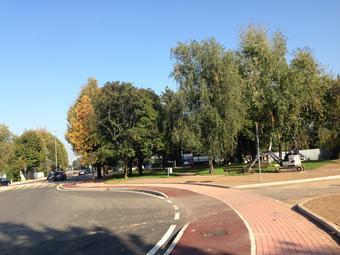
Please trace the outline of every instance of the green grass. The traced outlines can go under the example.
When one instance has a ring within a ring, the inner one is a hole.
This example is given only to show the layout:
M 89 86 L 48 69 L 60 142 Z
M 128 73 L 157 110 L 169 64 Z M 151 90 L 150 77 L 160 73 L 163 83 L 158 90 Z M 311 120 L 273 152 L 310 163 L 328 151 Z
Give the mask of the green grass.
M 332 163 L 340 163 L 340 161 L 338 160 L 319 160 L 315 161 L 308 161 L 302 162 L 302 163 L 306 170 L 313 170 L 318 168 L 324 165 Z
M 209 167 L 205 166 L 200 166 L 198 167 L 191 167 L 179 168 L 173 169 L 173 174 L 169 176 L 173 178 L 186 174 L 190 174 L 198 176 L 209 176 Z M 245 175 L 242 169 L 248 165 L 245 164 L 231 165 L 227 166 L 228 171 L 224 172 L 224 167 L 215 167 L 214 175 L 237 176 L 241 175 Z M 166 171 L 158 170 L 154 170 L 150 172 L 149 171 L 145 171 L 142 176 L 138 176 L 138 172 L 133 172 L 131 177 L 129 176 L 128 180 L 140 179 L 157 178 L 168 178 Z M 306 161 L 302 162 L 302 163 L 306 170 L 313 170 L 318 168 L 326 164 L 333 163 L 340 163 L 340 160 L 318 160 L 316 161 Z M 122 173 L 116 173 L 114 177 L 106 181 L 106 183 L 119 182 L 124 182 L 125 179 Z M 263 164 L 261 169 L 263 173 L 271 173 L 275 172 L 275 166 Z M 254 171 L 257 172 L 257 164 L 253 168 Z

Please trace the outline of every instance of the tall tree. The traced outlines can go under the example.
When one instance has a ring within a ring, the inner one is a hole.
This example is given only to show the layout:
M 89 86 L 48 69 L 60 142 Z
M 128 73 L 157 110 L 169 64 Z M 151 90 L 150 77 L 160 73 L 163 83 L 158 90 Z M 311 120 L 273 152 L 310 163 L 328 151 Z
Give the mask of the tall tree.
M 233 53 L 225 51 L 224 48 L 213 39 L 209 39 L 201 42 L 193 41 L 188 44 L 180 43 L 171 51 L 175 62 L 174 69 L 172 75 L 179 85 L 179 96 L 183 103 L 184 107 L 181 117 L 182 129 L 184 133 L 190 134 L 186 144 L 189 147 L 194 147 L 196 152 L 204 153 L 209 156 L 210 174 L 214 171 L 213 161 L 215 157 L 222 157 L 232 153 L 236 144 L 236 137 L 243 123 L 243 107 L 241 101 L 241 96 L 242 80 L 238 72 L 238 67 Z
M 26 170 L 31 171 L 36 170 L 46 162 L 47 155 L 46 151 L 47 151 L 45 144 L 43 140 L 35 130 L 27 130 L 16 140 L 15 153 L 15 158 L 20 159 L 20 161 L 24 162 L 25 168 Z
M 238 53 L 240 64 L 240 71 L 245 82 L 243 93 L 243 101 L 247 108 L 247 115 L 248 123 L 244 128 L 242 133 L 244 138 L 248 138 L 255 142 L 254 135 L 254 122 L 258 122 L 260 127 L 261 139 L 264 143 L 268 144 L 269 150 L 271 149 L 273 140 L 280 144 L 282 137 L 281 129 L 284 122 L 282 113 L 288 110 L 282 108 L 283 105 L 281 99 L 285 100 L 285 94 L 287 82 L 288 66 L 286 59 L 286 40 L 284 36 L 281 32 L 275 32 L 272 38 L 268 37 L 266 29 L 262 27 L 249 26 L 241 35 L 240 40 L 240 49 Z
M 10 170 L 10 160 L 11 154 L 13 150 L 13 144 L 14 136 L 6 125 L 2 124 L 0 124 L 0 175 L 3 174 L 8 174 Z
M 89 78 L 87 83 L 82 89 L 79 96 L 74 104 L 70 107 L 67 118 L 68 123 L 68 127 L 67 131 L 65 135 L 66 140 L 72 145 L 74 152 L 81 156 L 82 160 L 84 164 L 88 164 L 97 165 L 97 173 L 98 178 L 101 178 L 101 172 L 99 164 L 98 166 L 99 160 L 98 155 L 96 152 L 99 147 L 99 142 L 95 135 L 96 134 L 95 129 L 96 116 L 93 107 L 94 101 L 99 92 L 98 83 L 94 78 Z
M 98 130 L 102 139 L 109 148 L 113 151 L 115 156 L 123 160 L 124 164 L 124 175 L 127 179 L 128 171 L 127 172 L 128 164 L 133 158 L 137 157 L 140 163 L 142 162 L 144 157 L 150 156 L 152 152 L 161 146 L 161 141 L 158 130 L 157 123 L 158 113 L 156 109 L 157 101 L 159 101 L 158 97 L 151 90 L 138 89 L 129 83 L 112 82 L 106 84 L 101 90 L 100 95 L 97 99 L 95 105 L 95 111 L 98 121 Z
M 299 147 L 299 140 L 302 140 L 303 136 L 312 137 L 314 132 L 316 135 L 324 118 L 324 103 L 323 101 L 328 84 L 325 80 L 325 76 L 322 72 L 315 58 L 309 49 L 298 49 L 295 53 L 290 65 L 289 82 L 291 85 L 289 108 L 290 115 L 286 119 L 291 119 L 289 127 L 289 133 L 287 135 L 294 143 L 296 147 Z
M 63 143 L 55 136 L 45 129 L 37 129 L 36 131 L 38 134 L 42 139 L 46 147 L 47 151 L 46 150 L 47 156 L 45 166 L 45 171 L 50 168 L 54 169 L 58 166 L 55 165 L 55 159 L 56 153 L 55 149 L 57 149 L 57 163 L 62 169 L 66 169 L 68 165 L 68 155 Z
M 319 133 L 321 146 L 328 148 L 331 152 L 333 158 L 340 158 L 340 77 L 338 76 L 336 80 L 332 80 L 330 85 L 325 94 L 324 102 L 325 108 L 325 117 L 323 125 L 320 128 Z

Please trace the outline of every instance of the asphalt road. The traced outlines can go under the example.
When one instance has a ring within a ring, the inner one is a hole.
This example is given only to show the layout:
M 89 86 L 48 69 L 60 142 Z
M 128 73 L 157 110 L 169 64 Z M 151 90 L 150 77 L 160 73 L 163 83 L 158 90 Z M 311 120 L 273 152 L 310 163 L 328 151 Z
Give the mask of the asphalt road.
M 0 255 L 41 254 L 145 254 L 153 248 L 173 223 L 174 219 L 174 208 L 164 200 L 148 195 L 135 193 L 117 192 L 104 192 L 60 191 L 53 187 L 36 188 L 12 190 L 0 192 Z
M 321 181 L 313 182 L 309 182 L 297 184 L 283 185 L 277 186 L 261 187 L 253 189 L 247 189 L 249 191 L 261 194 L 286 203 L 290 205 L 295 205 L 298 203 L 310 198 L 319 196 L 323 195 L 340 194 L 340 179 L 335 180 Z

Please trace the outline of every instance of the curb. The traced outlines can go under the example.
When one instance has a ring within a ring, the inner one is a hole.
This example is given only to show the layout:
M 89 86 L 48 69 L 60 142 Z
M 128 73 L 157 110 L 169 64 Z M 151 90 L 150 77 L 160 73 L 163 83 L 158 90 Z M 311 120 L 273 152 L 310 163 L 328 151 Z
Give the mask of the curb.
M 303 179 L 286 181 L 271 182 L 267 183 L 250 184 L 234 186 L 231 186 L 231 188 L 242 189 L 248 189 L 260 187 L 275 186 L 290 184 L 296 184 L 310 182 L 327 180 L 340 179 L 340 175 L 336 175 L 334 176 L 320 177 L 307 179 Z
M 168 198 L 168 196 L 162 192 L 146 189 L 140 189 L 120 188 L 104 188 L 106 187 L 100 188 L 91 188 L 87 187 L 77 188 L 66 188 L 62 185 L 64 184 L 61 184 L 57 186 L 57 189 L 61 191 L 113 191 L 124 192 L 122 191 L 129 192 L 133 192 L 146 194 L 158 197 L 159 198 L 164 198 L 162 199 Z
M 325 218 L 313 212 L 305 207 L 304 205 L 308 202 L 318 197 L 314 197 L 296 205 L 297 210 L 309 217 L 313 220 L 317 222 L 330 231 L 332 235 L 334 235 L 340 238 L 340 228 Z M 319 196 L 322 197 L 327 197 L 325 196 Z

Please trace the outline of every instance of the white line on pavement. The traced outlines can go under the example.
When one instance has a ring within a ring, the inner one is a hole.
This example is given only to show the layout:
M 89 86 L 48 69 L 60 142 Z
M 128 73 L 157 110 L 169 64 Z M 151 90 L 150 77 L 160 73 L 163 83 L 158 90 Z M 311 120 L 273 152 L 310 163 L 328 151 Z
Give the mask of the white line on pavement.
M 153 255 L 157 253 L 157 252 L 164 244 L 169 238 L 176 227 L 176 225 L 171 225 L 167 231 L 163 236 L 161 240 L 145 255 Z
M 179 209 L 177 205 L 173 205 L 173 207 L 176 211 L 177 210 Z
M 172 251 L 175 247 L 182 236 L 185 230 L 188 226 L 190 224 L 186 224 L 180 231 L 176 237 L 173 242 L 169 247 L 164 254 L 165 255 L 170 255 Z
M 169 203 L 172 203 L 172 201 L 170 200 L 165 200 Z
M 180 216 L 180 214 L 181 213 L 177 212 L 175 214 L 174 220 L 179 220 Z

